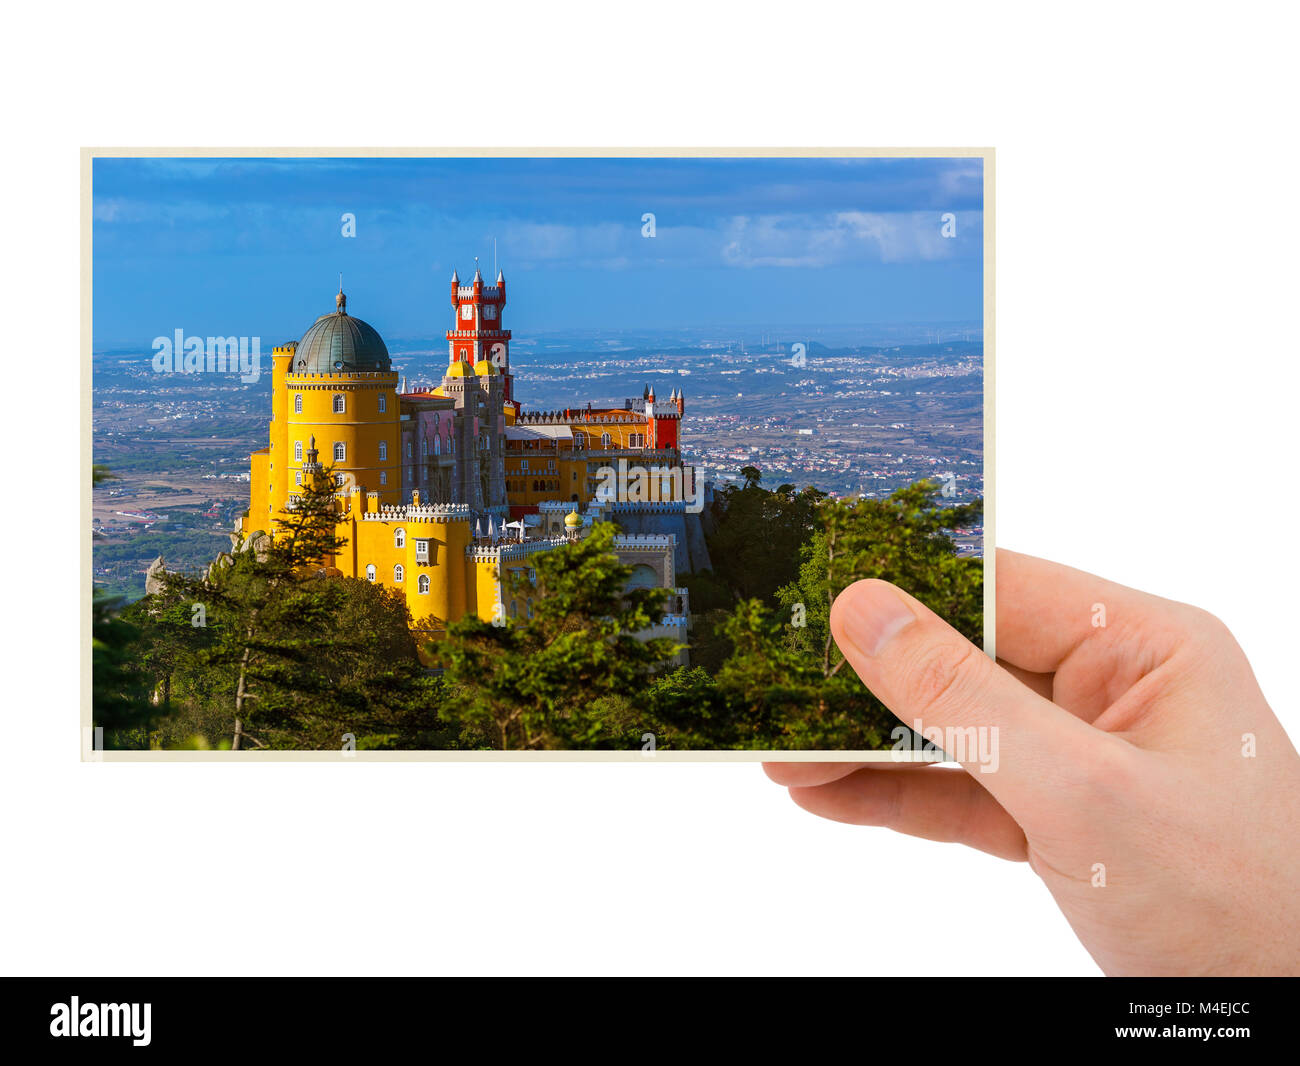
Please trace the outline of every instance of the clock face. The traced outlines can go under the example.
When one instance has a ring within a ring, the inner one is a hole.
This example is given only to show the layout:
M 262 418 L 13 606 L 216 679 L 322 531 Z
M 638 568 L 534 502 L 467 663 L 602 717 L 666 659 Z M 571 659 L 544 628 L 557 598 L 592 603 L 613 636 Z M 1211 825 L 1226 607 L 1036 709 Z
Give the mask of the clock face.
M 493 305 L 486 305 L 483 312 L 485 318 L 491 320 L 496 318 L 496 307 Z
M 472 320 L 473 316 L 473 304 L 463 304 L 461 306 L 460 317 L 464 320 Z

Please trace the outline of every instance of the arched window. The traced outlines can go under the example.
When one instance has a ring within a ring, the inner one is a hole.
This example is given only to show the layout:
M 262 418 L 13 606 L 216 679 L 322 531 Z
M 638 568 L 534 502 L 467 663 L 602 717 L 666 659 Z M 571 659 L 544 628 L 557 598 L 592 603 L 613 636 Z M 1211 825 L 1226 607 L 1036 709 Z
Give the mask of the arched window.
M 430 587 L 430 582 L 428 574 L 420 574 L 418 581 L 418 593 L 423 594 L 428 594 Z
M 434 437 L 434 455 L 436 456 L 440 455 L 440 451 L 441 437 Z
M 516 600 L 512 599 L 510 602 L 510 618 L 518 618 L 518 606 Z
M 295 461 L 302 461 L 303 457 L 303 443 L 300 441 L 296 441 L 294 445 L 294 457 Z
M 334 474 L 334 482 L 337 487 L 343 487 L 345 483 L 345 475 L 341 473 Z
M 421 443 L 421 458 L 427 458 L 428 454 L 428 442 L 427 438 L 422 438 Z
M 387 471 L 382 471 L 381 469 L 379 476 L 380 484 L 385 486 L 387 483 Z
M 346 460 L 346 445 L 342 442 L 335 442 L 333 446 L 333 457 L 335 462 L 341 462 Z
M 381 461 L 387 459 L 387 441 L 380 441 L 378 445 L 379 453 L 379 458 Z
M 302 413 L 303 409 L 303 397 L 301 393 L 295 394 L 294 401 L 294 413 Z
M 582 432 L 577 432 L 573 434 L 573 448 L 576 450 L 582 450 L 586 448 L 586 434 Z
M 295 484 L 301 486 L 302 482 L 302 471 L 295 471 Z
M 345 413 L 345 398 L 343 394 L 335 394 L 333 398 L 333 413 Z
M 404 529 L 399 528 L 394 531 L 394 542 L 395 548 L 400 549 L 404 548 L 405 540 L 405 536 Z
M 376 579 L 376 567 L 372 564 L 368 564 L 365 571 L 366 579 L 370 582 L 374 582 Z
M 402 583 L 403 581 L 404 570 L 402 564 L 395 564 L 394 569 L 393 578 L 395 583 Z
M 601 440 L 601 449 L 609 449 L 611 446 L 611 439 L 610 434 L 606 432 L 607 433 L 602 433 Z

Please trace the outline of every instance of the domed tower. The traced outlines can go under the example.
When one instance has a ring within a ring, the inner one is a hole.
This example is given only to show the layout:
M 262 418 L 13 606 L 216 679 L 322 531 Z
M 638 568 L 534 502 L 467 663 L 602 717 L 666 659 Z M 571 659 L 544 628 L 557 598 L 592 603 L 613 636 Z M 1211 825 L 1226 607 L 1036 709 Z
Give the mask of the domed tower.
M 272 492 L 281 500 L 302 484 L 307 444 L 314 436 L 322 467 L 331 467 L 343 493 L 356 486 L 379 494 L 380 503 L 400 503 L 402 498 L 397 373 L 392 370 L 389 352 L 380 334 L 369 324 L 347 313 L 347 299 L 341 289 L 335 299 L 337 310 L 320 316 L 289 351 L 282 395 L 272 398 L 277 419 L 283 410 L 284 439 L 286 462 L 274 462 Z

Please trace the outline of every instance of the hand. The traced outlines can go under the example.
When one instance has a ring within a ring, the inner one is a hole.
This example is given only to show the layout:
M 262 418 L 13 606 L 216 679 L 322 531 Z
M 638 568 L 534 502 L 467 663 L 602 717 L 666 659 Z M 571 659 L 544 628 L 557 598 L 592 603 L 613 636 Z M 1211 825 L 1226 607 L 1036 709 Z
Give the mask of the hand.
M 933 840 L 956 841 L 1029 866 L 1042 878 L 1075 932 L 1101 968 L 1109 975 L 1255 975 L 1300 973 L 1300 758 L 1263 696 L 1245 656 L 1225 626 L 1205 611 L 1140 592 L 1046 561 L 999 550 L 996 560 L 998 664 L 913 598 L 883 581 L 861 581 L 846 589 L 833 604 L 830 628 L 860 680 L 906 724 L 946 730 L 989 726 L 997 744 L 996 769 L 984 773 L 974 745 L 958 757 L 963 769 L 903 763 L 769 763 L 764 768 L 804 809 L 836 821 L 881 826 Z

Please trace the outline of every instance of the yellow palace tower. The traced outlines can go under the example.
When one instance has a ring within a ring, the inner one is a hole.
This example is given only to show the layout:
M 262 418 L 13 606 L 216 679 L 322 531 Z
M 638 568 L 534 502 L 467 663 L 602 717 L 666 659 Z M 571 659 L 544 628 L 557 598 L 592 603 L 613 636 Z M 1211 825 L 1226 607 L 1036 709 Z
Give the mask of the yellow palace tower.
M 340 290 L 333 313 L 320 316 L 299 341 L 274 348 L 269 445 L 251 455 L 250 508 L 239 524 L 237 536 L 247 543 L 277 532 L 278 517 L 321 469 L 332 471 L 339 514 L 338 533 L 347 543 L 326 565 L 340 575 L 377 582 L 401 591 L 417 624 L 437 629 L 471 612 L 487 619 L 518 613 L 519 606 L 503 602 L 500 576 L 503 563 L 555 546 L 559 538 L 503 543 L 505 507 L 501 469 L 502 398 L 498 375 L 457 375 L 452 365 L 441 390 L 401 394 L 384 339 L 369 324 L 348 314 L 346 297 Z M 497 509 L 485 508 L 495 487 L 502 498 Z

